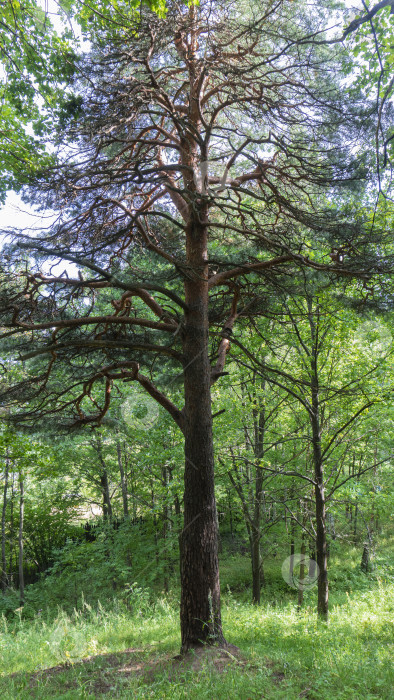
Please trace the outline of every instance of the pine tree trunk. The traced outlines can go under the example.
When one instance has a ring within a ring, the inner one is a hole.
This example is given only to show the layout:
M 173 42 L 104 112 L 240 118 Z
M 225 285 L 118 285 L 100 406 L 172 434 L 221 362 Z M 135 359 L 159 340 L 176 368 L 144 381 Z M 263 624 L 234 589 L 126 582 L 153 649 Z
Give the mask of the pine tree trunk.
M 185 313 L 185 321 L 183 341 L 184 365 L 184 393 L 185 397 L 184 420 L 185 454 L 184 493 L 184 526 L 180 539 L 181 579 L 181 618 L 182 652 L 205 643 L 225 643 L 221 628 L 217 514 L 214 487 L 214 464 L 210 381 L 211 371 L 208 352 L 208 299 L 207 236 L 206 227 L 195 220 L 187 228 L 187 262 L 191 272 L 185 282 L 185 297 L 188 309 Z

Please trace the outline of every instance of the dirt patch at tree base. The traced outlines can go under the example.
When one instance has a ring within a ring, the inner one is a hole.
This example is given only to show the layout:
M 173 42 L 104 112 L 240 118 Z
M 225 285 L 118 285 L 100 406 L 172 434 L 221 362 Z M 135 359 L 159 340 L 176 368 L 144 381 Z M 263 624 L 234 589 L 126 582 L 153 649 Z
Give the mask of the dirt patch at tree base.
M 197 675 L 202 670 L 210 670 L 215 673 L 221 673 L 231 666 L 252 668 L 250 664 L 235 645 L 229 645 L 225 648 L 210 646 L 204 646 L 190 650 L 187 654 L 174 657 L 170 654 L 161 654 L 155 658 L 147 657 L 147 650 L 140 648 L 130 648 L 121 652 L 87 657 L 78 662 L 60 665 L 38 671 L 29 677 L 29 686 L 32 690 L 41 683 L 46 685 L 53 682 L 57 675 L 70 673 L 69 682 L 63 675 L 62 686 L 64 690 L 75 688 L 76 680 L 72 676 L 73 671 L 82 671 L 88 683 L 90 691 L 98 695 L 110 693 L 118 683 L 124 683 L 128 676 L 136 675 L 140 677 L 142 682 L 153 683 L 158 675 L 165 675 L 170 682 L 174 681 L 187 680 L 187 675 L 191 672 Z
M 185 654 L 170 658 L 166 664 L 167 668 L 162 665 L 161 672 L 167 670 L 170 679 L 176 679 L 182 673 L 190 670 L 197 673 L 204 667 L 210 666 L 220 673 L 229 665 L 246 666 L 247 661 L 242 655 L 241 651 L 235 645 L 228 645 L 224 648 L 206 645 L 192 649 Z

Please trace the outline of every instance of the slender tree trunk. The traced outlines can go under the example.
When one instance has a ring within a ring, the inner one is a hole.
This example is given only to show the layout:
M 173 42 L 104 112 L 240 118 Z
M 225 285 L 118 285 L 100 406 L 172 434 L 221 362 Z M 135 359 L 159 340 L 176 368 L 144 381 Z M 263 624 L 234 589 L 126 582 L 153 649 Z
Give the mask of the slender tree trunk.
M 318 616 L 324 620 L 328 620 L 328 577 L 327 554 L 326 517 L 325 496 L 323 478 L 323 472 L 320 459 L 315 459 L 315 478 L 316 482 L 315 491 L 316 523 L 316 554 L 317 564 L 319 568 L 318 589 Z
M 166 465 L 162 469 L 162 480 L 165 492 L 163 508 L 162 515 L 162 536 L 165 541 L 168 535 L 168 531 L 171 529 L 170 516 L 170 509 L 168 501 L 168 491 L 169 475 Z
M 369 542 L 365 542 L 363 546 L 363 550 L 361 562 L 360 566 L 361 570 L 367 573 L 369 572 L 371 568 L 370 563 L 370 553 Z
M 169 472 L 165 465 L 162 469 L 162 479 L 165 492 L 162 516 L 162 536 L 164 543 L 164 556 L 165 566 L 163 583 L 164 591 L 168 593 L 169 587 L 169 575 L 171 572 L 172 566 L 167 545 L 168 535 L 171 529 L 170 512 L 170 508 L 168 502 L 168 494 Z
M 334 518 L 332 514 L 329 514 L 328 519 L 329 529 L 329 533 L 333 540 L 335 540 L 336 539 L 335 522 Z
M 15 476 L 15 472 L 12 472 L 11 492 L 10 505 L 10 525 L 9 548 L 9 558 L 8 575 L 9 585 L 12 586 L 13 584 L 13 561 L 14 539 L 14 490 Z
M 327 547 L 326 518 L 326 511 L 323 468 L 322 464 L 321 449 L 321 441 L 318 408 L 318 392 L 314 386 L 313 394 L 312 419 L 313 449 L 314 463 L 315 492 L 316 526 L 316 554 L 317 564 L 319 568 L 318 589 L 318 616 L 324 620 L 328 620 L 328 570 Z
M 232 506 L 230 490 L 228 488 L 227 492 L 228 502 L 229 512 L 229 516 L 230 532 L 231 540 L 234 540 L 233 518 Z
M 103 516 L 104 520 L 112 520 L 112 509 L 110 495 L 108 476 L 107 467 L 103 456 L 101 436 L 97 433 L 95 442 L 92 443 L 97 452 L 99 460 L 101 466 L 100 481 L 100 485 L 103 501 Z
M 259 530 L 252 526 L 251 531 L 251 548 L 252 570 L 252 600 L 254 605 L 259 605 L 261 601 L 261 565 L 260 542 L 260 534 Z
M 254 454 L 256 458 L 255 467 L 254 511 L 253 515 L 252 538 L 252 564 L 253 586 L 253 604 L 260 604 L 261 600 L 262 570 L 261 551 L 260 547 L 261 535 L 261 518 L 263 491 L 263 470 L 260 465 L 260 461 L 264 453 L 265 413 L 265 408 L 263 407 L 258 410 L 253 410 L 254 426 Z M 261 388 L 265 389 L 265 382 Z
M 19 588 L 20 606 L 24 606 L 24 581 L 23 558 L 23 553 L 24 545 L 23 538 L 24 516 L 24 482 L 22 473 L 19 474 L 20 496 L 19 519 L 19 532 L 18 536 L 19 556 Z
M 127 477 L 127 455 L 125 447 L 125 443 L 123 443 L 123 456 L 122 453 L 122 447 L 119 436 L 117 438 L 117 453 L 118 463 L 121 480 L 121 487 L 123 507 L 123 511 L 124 519 L 127 520 L 129 519 L 128 488 Z M 132 555 L 129 549 L 126 556 L 127 565 L 132 568 L 132 561 L 133 563 Z
M 6 553 L 6 518 L 7 496 L 9 477 L 9 451 L 7 446 L 6 450 L 3 495 L 3 500 L 1 524 L 1 544 L 2 564 L 1 587 L 3 594 L 6 590 L 8 582 L 7 572 Z
M 306 550 L 305 537 L 305 533 L 303 529 L 302 533 L 301 546 L 301 553 L 300 570 L 300 574 L 298 590 L 298 611 L 300 611 L 302 607 L 303 601 L 303 581 L 305 577 L 305 558 Z
M 112 520 L 112 506 L 111 504 L 109 487 L 108 476 L 106 469 L 101 472 L 100 479 L 100 484 L 102 493 L 103 501 L 103 516 L 105 520 Z
M 137 517 L 137 504 L 136 495 L 135 476 L 134 469 L 132 468 L 129 473 L 129 477 L 128 482 L 130 486 L 131 483 L 131 494 L 132 506 L 133 520 L 135 521 Z
M 156 566 L 158 569 L 159 563 L 159 559 L 158 536 L 158 528 L 156 511 L 156 507 L 154 485 L 152 478 L 150 481 L 151 493 L 151 506 L 153 517 L 153 534 L 154 538 L 155 554 Z
M 252 574 L 252 603 L 258 605 L 261 601 L 261 588 L 264 583 L 264 575 L 262 563 L 260 542 L 262 536 L 261 527 L 262 511 L 264 495 L 263 488 L 264 477 L 260 461 L 264 453 L 265 413 L 264 409 L 253 409 L 254 439 L 253 444 L 250 440 L 248 428 L 244 424 L 244 433 L 248 440 L 246 447 L 252 448 L 256 459 L 254 466 L 254 478 L 251 474 L 250 465 L 246 465 L 246 486 L 244 487 L 240 481 L 234 457 L 233 458 L 235 479 L 229 471 L 230 480 L 240 498 L 249 540 Z M 248 493 L 244 492 L 248 489 Z
M 314 579 L 316 571 L 316 557 L 315 546 L 315 542 L 313 539 L 310 543 L 310 557 L 308 573 L 310 579 Z
M 312 311 L 312 303 L 308 298 L 309 323 L 311 331 L 312 349 L 310 360 L 311 370 L 311 407 L 310 416 L 312 432 L 313 454 L 315 489 L 316 529 L 316 556 L 319 569 L 318 588 L 318 617 L 325 622 L 328 618 L 328 578 L 327 555 L 326 509 L 321 442 L 320 410 L 319 397 L 318 364 L 318 335 Z M 320 313 L 317 308 L 316 313 Z
M 116 444 L 117 450 L 117 456 L 119 469 L 121 480 L 121 487 L 123 507 L 123 513 L 125 519 L 129 517 L 128 499 L 127 486 L 127 480 L 123 465 L 121 446 L 119 437 Z
M 354 526 L 353 532 L 354 536 L 354 540 L 356 543 L 357 537 L 357 532 L 358 508 L 358 504 L 356 503 L 355 507 Z
M 185 297 L 188 309 L 185 313 L 185 321 L 183 341 L 184 365 L 184 393 L 185 397 L 184 420 L 185 454 L 184 493 L 184 527 L 180 537 L 181 581 L 181 620 L 182 652 L 207 642 L 225 644 L 221 626 L 217 512 L 214 487 L 214 463 L 211 404 L 211 372 L 208 342 L 208 304 L 207 227 L 202 222 L 206 216 L 200 209 L 200 220 L 194 220 L 187 226 L 187 263 L 191 271 L 185 282 Z
M 291 556 L 290 563 L 290 580 L 292 579 L 294 566 L 295 543 L 295 538 L 296 522 L 293 517 L 291 523 L 291 531 L 290 552 L 290 558 Z
M 260 545 L 261 535 L 261 505 L 262 483 L 262 469 L 256 464 L 255 490 L 254 499 L 254 512 L 253 521 L 251 529 L 251 547 L 252 569 L 252 601 L 254 605 L 259 605 L 261 601 L 261 587 L 262 583 L 261 576 L 262 566 Z

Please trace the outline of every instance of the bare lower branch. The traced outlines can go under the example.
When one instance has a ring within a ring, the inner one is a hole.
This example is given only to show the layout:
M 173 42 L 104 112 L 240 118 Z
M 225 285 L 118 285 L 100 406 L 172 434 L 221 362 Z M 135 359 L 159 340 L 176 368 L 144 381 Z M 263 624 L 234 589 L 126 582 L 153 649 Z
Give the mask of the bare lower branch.
M 183 433 L 184 430 L 184 424 L 183 415 L 181 411 L 144 375 L 139 372 L 139 364 L 135 362 L 134 375 L 124 380 L 126 381 L 137 381 L 157 403 L 159 403 L 171 416 Z

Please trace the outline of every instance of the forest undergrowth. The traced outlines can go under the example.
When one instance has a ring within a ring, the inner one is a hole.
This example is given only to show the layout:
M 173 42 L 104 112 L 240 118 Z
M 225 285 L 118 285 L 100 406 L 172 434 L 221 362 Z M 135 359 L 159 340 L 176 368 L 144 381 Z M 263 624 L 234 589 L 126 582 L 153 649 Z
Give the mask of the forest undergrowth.
M 358 551 L 346 551 L 346 558 L 338 553 L 331 560 L 331 611 L 329 624 L 318 623 L 315 612 L 315 589 L 305 591 L 303 610 L 297 611 L 297 593 L 281 582 L 279 562 L 273 559 L 267 563 L 263 604 L 258 607 L 250 603 L 248 558 L 244 556 L 224 554 L 222 558 L 223 618 L 227 640 L 233 645 L 226 651 L 214 650 L 204 654 L 190 654 L 187 660 L 179 660 L 178 595 L 176 587 L 166 594 L 152 588 L 135 585 L 130 589 L 126 604 L 120 596 L 92 605 L 81 595 L 78 607 L 71 612 L 61 608 L 15 609 L 12 614 L 3 614 L 0 627 L 0 696 L 5 700 L 32 698 L 92 699 L 105 696 L 109 698 L 217 698 L 221 699 L 306 698 L 313 700 L 391 698 L 394 680 L 392 667 L 394 592 L 389 542 L 381 546 L 372 573 L 360 572 Z

